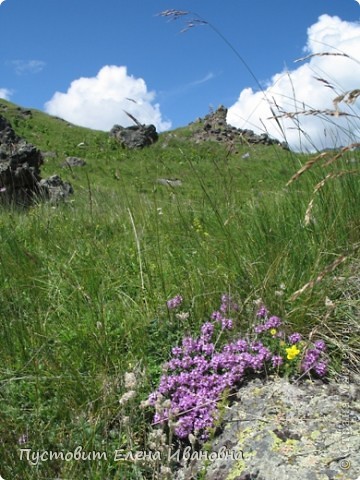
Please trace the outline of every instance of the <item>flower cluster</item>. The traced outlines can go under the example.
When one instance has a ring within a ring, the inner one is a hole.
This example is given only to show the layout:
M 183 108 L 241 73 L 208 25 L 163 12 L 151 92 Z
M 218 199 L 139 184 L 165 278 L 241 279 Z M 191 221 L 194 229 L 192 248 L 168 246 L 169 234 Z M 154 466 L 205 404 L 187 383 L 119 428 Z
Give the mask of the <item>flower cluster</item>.
M 306 373 L 313 370 L 318 376 L 322 377 L 326 375 L 327 371 L 327 365 L 326 361 L 322 360 L 323 352 L 325 352 L 326 348 L 325 342 L 323 340 L 319 340 L 314 343 L 314 348 L 307 350 L 302 363 L 302 370 Z
M 183 300 L 183 299 L 181 295 L 176 295 L 175 297 L 167 301 L 167 306 L 169 310 L 170 310 L 174 309 L 178 307 L 182 304 Z
M 182 341 L 182 345 L 172 348 L 172 356 L 165 366 L 158 389 L 149 396 L 148 403 L 155 408 L 154 424 L 174 424 L 176 435 L 181 439 L 186 439 L 191 433 L 201 440 L 208 438 L 209 428 L 213 426 L 218 415 L 217 405 L 225 391 L 233 391 L 247 375 L 268 371 L 289 372 L 286 367 L 299 367 L 299 359 L 303 358 L 297 373 L 314 373 L 323 377 L 326 373 L 326 362 L 322 359 L 326 344 L 321 341 L 315 342 L 314 347 L 307 351 L 298 332 L 287 336 L 280 328 L 282 324 L 280 317 L 268 316 L 267 308 L 261 307 L 256 316 L 262 322 L 254 328 L 253 340 L 238 339 L 220 343 L 219 338 L 233 329 L 233 319 L 228 317 L 239 309 L 229 296 L 223 295 L 220 308 L 211 315 L 211 320 L 203 323 L 199 338 L 185 337 Z M 181 303 L 182 299 L 179 295 L 168 302 L 168 308 L 174 308 Z
M 313 348 L 308 348 L 300 333 L 294 332 L 286 337 L 285 332 L 279 329 L 282 323 L 280 318 L 273 316 L 269 317 L 269 312 L 263 305 L 256 314 L 263 322 L 254 328 L 255 332 L 259 334 L 265 344 L 270 348 L 273 353 L 272 360 L 273 367 L 278 367 L 278 371 L 282 373 L 295 373 L 306 374 L 311 373 L 323 378 L 327 372 L 327 362 L 323 359 L 326 348 L 324 340 L 319 340 L 314 343 Z

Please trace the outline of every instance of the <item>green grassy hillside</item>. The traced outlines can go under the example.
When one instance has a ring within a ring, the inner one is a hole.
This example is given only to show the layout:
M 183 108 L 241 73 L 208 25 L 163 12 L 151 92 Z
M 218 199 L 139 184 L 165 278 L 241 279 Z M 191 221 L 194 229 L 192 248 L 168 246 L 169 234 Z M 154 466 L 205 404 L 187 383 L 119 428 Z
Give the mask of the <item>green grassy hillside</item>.
M 49 155 L 42 169 L 42 177 L 57 173 L 74 186 L 74 196 L 61 206 L 39 203 L 24 212 L 2 208 L 0 215 L 0 327 L 2 342 L 0 353 L 0 473 L 6 478 L 88 478 L 95 479 L 152 478 L 147 469 L 131 462 L 116 462 L 112 456 L 115 449 L 144 450 L 152 412 L 138 406 L 156 387 L 163 363 L 169 358 L 169 352 L 186 334 L 197 334 L 198 328 L 218 305 L 221 294 L 230 293 L 239 300 L 241 311 L 234 333 L 245 334 L 254 317 L 254 302 L 261 298 L 273 313 L 282 316 L 288 329 L 327 340 L 333 374 L 344 359 L 354 369 L 359 352 L 358 319 L 360 192 L 358 175 L 342 174 L 330 179 L 314 194 L 314 186 L 327 175 L 357 168 L 360 152 L 347 151 L 328 167 L 315 166 L 287 187 L 288 180 L 310 157 L 283 150 L 278 146 L 224 145 L 208 142 L 197 144 L 190 141 L 191 129 L 202 128 L 196 125 L 161 134 L 158 143 L 139 152 L 122 149 L 107 133 L 78 127 L 35 110 L 28 111 L 0 99 L 0 114 L 5 116 L 19 135 Z M 73 451 L 79 444 L 85 452 L 107 451 L 107 461 L 46 461 L 32 464 L 18 456 L 21 447 L 37 451 Z M 135 397 L 123 407 L 118 402 L 126 390 L 123 375 L 132 370 L 138 377 Z M 166 301 L 178 293 L 184 297 L 183 311 L 190 314 L 187 321 L 181 321 L 166 308 Z M 65 169 L 60 166 L 68 155 L 86 159 L 86 167 Z M 158 178 L 181 179 L 182 185 L 175 188 L 159 184 Z M 290 297 L 309 281 L 315 281 L 294 299 Z M 312 198 L 311 222 L 305 223 L 305 214 Z

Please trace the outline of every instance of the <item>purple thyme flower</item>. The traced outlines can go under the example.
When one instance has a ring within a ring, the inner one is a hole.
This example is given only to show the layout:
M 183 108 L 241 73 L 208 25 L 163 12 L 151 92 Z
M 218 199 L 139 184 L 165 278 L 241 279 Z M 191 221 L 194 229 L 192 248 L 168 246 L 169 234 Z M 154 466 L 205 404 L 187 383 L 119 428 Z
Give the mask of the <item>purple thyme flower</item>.
M 233 326 L 233 321 L 230 319 L 223 318 L 221 324 L 222 322 L 222 327 L 224 330 L 228 329 L 226 330 L 231 330 Z
M 326 349 L 326 345 L 324 341 L 323 340 L 319 340 L 314 343 L 314 346 L 317 351 L 324 352 Z
M 168 309 L 174 309 L 181 305 L 181 304 L 183 301 L 183 299 L 181 295 L 176 295 L 175 297 L 167 301 L 167 305 Z
M 260 318 L 264 318 L 268 315 L 268 311 L 267 309 L 263 304 L 258 311 L 256 315 L 258 315 L 256 316 Z
M 319 375 L 321 377 L 325 376 L 327 372 L 327 363 L 324 361 L 319 361 L 319 362 L 315 364 L 314 369 L 318 376 Z
M 270 329 L 279 327 L 282 323 L 280 318 L 276 316 L 271 316 L 266 322 L 264 326 L 266 331 Z
M 264 325 L 256 325 L 254 329 L 255 333 L 262 333 L 265 329 Z
M 263 343 L 260 341 L 255 341 L 257 342 L 253 342 L 250 344 L 250 348 L 251 346 L 252 351 L 259 351 L 262 347 L 263 349 Z
M 223 316 L 221 312 L 219 311 L 214 311 L 211 316 L 212 319 L 218 322 L 221 322 L 223 318 Z
M 307 372 L 310 371 L 318 360 L 321 353 L 320 351 L 313 349 L 309 349 L 306 353 L 303 361 L 301 366 L 302 370 Z
M 299 333 L 296 332 L 288 336 L 289 343 L 292 345 L 297 343 L 301 341 L 302 337 Z
M 211 340 L 214 330 L 214 326 L 211 322 L 207 322 L 202 325 L 201 330 L 202 335 L 201 336 L 202 339 L 207 342 Z
M 178 347 L 173 347 L 172 350 L 172 354 L 176 357 L 180 356 L 182 353 L 182 348 Z
M 246 352 L 248 349 L 248 342 L 246 340 L 240 339 L 237 341 L 236 341 L 234 345 L 236 350 L 239 352 Z
M 283 363 L 283 358 L 279 355 L 273 355 L 271 360 L 274 368 L 281 366 Z
M 201 345 L 201 351 L 206 355 L 211 355 L 213 354 L 215 349 L 214 344 L 210 343 L 203 343 L 205 344 Z
M 226 313 L 232 311 L 237 311 L 240 309 L 239 308 L 238 304 L 234 302 L 230 296 L 226 294 L 223 294 L 221 298 L 222 304 L 221 302 L 220 310 L 221 312 Z
M 183 352 L 187 354 L 191 353 L 196 352 L 199 350 L 199 342 L 191 337 L 185 337 L 182 342 L 183 350 Z

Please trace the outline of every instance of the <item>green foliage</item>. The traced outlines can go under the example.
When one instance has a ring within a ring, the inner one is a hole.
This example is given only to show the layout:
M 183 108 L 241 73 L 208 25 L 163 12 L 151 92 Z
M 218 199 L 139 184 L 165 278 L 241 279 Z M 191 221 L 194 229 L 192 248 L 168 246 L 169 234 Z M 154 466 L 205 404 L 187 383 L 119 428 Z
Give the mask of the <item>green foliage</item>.
M 29 118 L 11 103 L 1 100 L 0 112 L 10 120 L 17 133 L 44 151 L 55 152 L 55 156 L 47 158 L 42 171 L 43 176 L 58 173 L 73 184 L 75 193 L 70 201 L 57 207 L 39 203 L 25 212 L 2 209 L 0 215 L 1 348 L 0 353 L 0 473 L 6 478 L 136 478 L 152 477 L 146 468 L 130 462 L 115 462 L 112 455 L 118 449 L 145 450 L 150 415 L 137 407 L 129 410 L 131 421 L 131 436 L 123 424 L 118 402 L 124 392 L 123 375 L 140 364 L 145 371 L 134 405 L 138 405 L 157 384 L 161 364 L 167 360 L 171 348 L 186 334 L 194 333 L 209 315 L 215 299 L 225 292 L 235 292 L 243 301 L 240 331 L 248 326 L 253 300 L 261 298 L 271 310 L 285 316 L 292 328 L 306 335 L 326 322 L 334 359 L 340 359 L 344 352 L 339 336 L 345 329 L 341 317 L 355 322 L 358 300 L 344 296 L 331 273 L 294 301 L 290 301 L 291 294 L 316 277 L 335 259 L 346 253 L 349 261 L 341 266 L 344 279 L 352 270 L 356 253 L 352 246 L 359 244 L 360 194 L 358 177 L 350 175 L 328 181 L 315 198 L 311 223 L 305 225 L 304 218 L 315 184 L 323 178 L 323 168 L 317 166 L 289 187 L 285 186 L 291 175 L 307 161 L 308 157 L 283 150 L 279 147 L 238 145 L 233 150 L 215 143 L 193 144 L 189 139 L 191 127 L 162 134 L 158 143 L 143 151 L 123 150 L 105 133 L 78 127 L 36 111 Z M 73 451 L 80 444 L 85 451 L 107 451 L 107 461 L 43 462 L 36 466 L 19 459 L 19 449 Z M 169 314 L 165 301 L 180 292 L 190 315 L 186 322 Z M 359 152 L 346 152 L 331 168 L 335 173 L 347 168 L 350 162 L 359 162 Z M 70 155 L 86 158 L 87 165 L 83 168 L 61 169 L 60 164 Z M 157 178 L 180 178 L 184 184 L 175 188 L 159 185 Z M 353 354 L 359 349 L 356 333 L 350 333 Z M 325 300 L 328 296 L 335 305 L 329 316 Z M 250 159 L 241 158 L 249 151 Z

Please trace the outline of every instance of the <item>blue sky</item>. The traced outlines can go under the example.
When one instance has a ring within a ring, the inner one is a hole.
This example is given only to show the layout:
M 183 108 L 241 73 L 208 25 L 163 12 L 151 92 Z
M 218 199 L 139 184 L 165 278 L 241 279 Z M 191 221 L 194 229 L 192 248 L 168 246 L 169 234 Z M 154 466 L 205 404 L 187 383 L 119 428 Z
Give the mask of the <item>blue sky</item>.
M 5 0 L 0 6 L 0 95 L 20 105 L 44 110 L 85 126 L 107 130 L 115 123 L 129 124 L 129 119 L 122 113 L 125 109 L 145 123 L 154 122 L 160 130 L 182 126 L 222 104 L 230 108 L 233 123 L 242 128 L 261 129 L 249 112 L 259 104 L 256 94 L 260 86 L 265 90 L 271 86 L 274 77 L 287 71 L 296 72 L 300 65 L 294 64 L 294 60 L 305 55 L 304 48 L 308 44 L 307 54 L 332 49 L 349 47 L 352 55 L 356 49 L 360 53 L 360 5 L 354 0 L 222 0 L 155 0 Z M 234 53 L 209 25 L 202 25 L 180 34 L 186 19 L 190 20 L 193 15 L 172 22 L 156 15 L 167 8 L 195 12 L 212 25 L 229 41 L 247 63 L 257 80 L 248 71 Z M 352 63 L 337 67 L 349 71 L 348 78 L 342 80 L 344 89 L 359 88 Z M 331 63 L 324 65 L 312 65 L 321 69 L 318 76 L 331 72 L 338 58 L 317 58 Z M 346 37 L 349 25 L 353 34 L 349 41 Z

